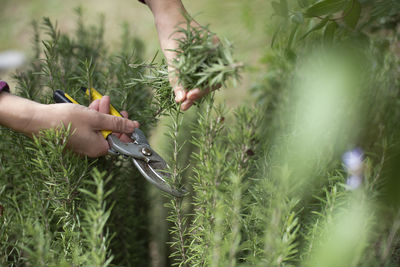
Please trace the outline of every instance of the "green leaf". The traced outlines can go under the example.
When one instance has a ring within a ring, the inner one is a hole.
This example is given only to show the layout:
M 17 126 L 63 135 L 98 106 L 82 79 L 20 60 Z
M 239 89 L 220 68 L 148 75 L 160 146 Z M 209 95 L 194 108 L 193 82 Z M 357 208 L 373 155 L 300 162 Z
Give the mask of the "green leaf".
M 293 41 L 295 38 L 296 33 L 298 29 L 298 25 L 296 25 L 292 30 L 290 34 L 287 46 L 287 49 L 290 49 L 292 46 Z
M 280 32 L 282 26 L 280 24 L 276 29 L 272 37 L 271 44 L 271 49 L 274 45 L 274 44 L 279 32 Z
M 343 10 L 345 7 L 348 0 L 325 0 L 318 2 L 307 9 L 304 13 L 305 17 L 317 17 L 336 13 Z
M 338 27 L 337 23 L 334 21 L 333 21 L 329 23 L 328 24 L 325 28 L 324 34 L 324 38 L 325 42 L 331 43 L 333 41 L 334 35 L 335 32 Z
M 344 21 L 346 24 L 348 26 L 353 29 L 355 29 L 360 18 L 361 12 L 361 5 L 358 0 L 354 0 L 349 3 L 348 3 L 347 7 L 344 12 Z
M 326 17 L 322 20 L 302 36 L 300 39 L 301 40 L 308 36 L 309 34 L 322 28 L 326 25 L 329 20 L 329 17 Z
M 298 24 L 302 24 L 304 20 L 303 18 L 303 14 L 301 12 L 297 12 L 293 14 L 293 16 L 292 14 L 290 18 L 292 23 Z

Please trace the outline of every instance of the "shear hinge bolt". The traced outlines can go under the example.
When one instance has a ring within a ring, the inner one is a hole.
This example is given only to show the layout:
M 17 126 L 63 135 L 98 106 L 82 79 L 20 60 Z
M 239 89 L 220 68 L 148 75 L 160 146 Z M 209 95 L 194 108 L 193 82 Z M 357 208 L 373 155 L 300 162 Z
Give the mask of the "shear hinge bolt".
M 141 150 L 141 151 L 144 156 L 151 156 L 152 154 L 151 150 L 149 148 L 145 147 L 144 146 Z

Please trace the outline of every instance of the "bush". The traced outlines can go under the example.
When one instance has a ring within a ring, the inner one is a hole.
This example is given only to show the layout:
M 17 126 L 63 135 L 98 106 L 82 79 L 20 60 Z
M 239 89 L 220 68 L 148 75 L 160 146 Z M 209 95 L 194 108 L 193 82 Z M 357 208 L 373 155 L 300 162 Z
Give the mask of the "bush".
M 170 252 L 150 257 L 149 248 L 154 248 L 157 237 L 150 237 L 149 232 L 155 219 L 149 216 L 149 199 L 144 181 L 137 172 L 132 176 L 132 167 L 120 159 L 107 157 L 92 161 L 62 150 L 71 130 L 46 131 L 32 140 L 5 129 L 1 130 L 1 191 L 1 264 L 6 265 L 109 265 L 146 266 L 164 256 L 173 258 L 171 264 L 182 266 L 395 266 L 399 260 L 399 228 L 397 163 L 399 158 L 399 61 L 396 53 L 399 4 L 394 1 L 323 0 L 290 2 L 282 0 L 272 2 L 276 28 L 271 48 L 266 48 L 264 78 L 252 89 L 257 99 L 253 107 L 246 105 L 232 111 L 215 102 L 213 92 L 195 109 L 195 115 L 183 115 L 174 101 L 165 65 L 152 62 L 145 64 L 137 57 L 130 57 L 130 51 L 141 46 L 126 35 L 120 57 L 110 56 L 102 42 L 102 27 L 87 29 L 79 19 L 77 35 L 72 38 L 58 32 L 48 19 L 44 21 L 50 40 L 44 42 L 44 61 L 34 62 L 30 69 L 17 75 L 19 94 L 48 103 L 51 90 L 63 89 L 84 103 L 86 99 L 77 91 L 83 85 L 107 90 L 118 108 L 127 110 L 149 130 L 156 117 L 163 115 L 169 119 L 169 131 L 165 140 L 169 145 L 169 163 L 173 186 L 186 188 L 189 193 L 184 198 L 166 197 Z M 183 74 L 194 85 L 203 84 L 204 88 L 226 82 L 227 77 L 211 82 L 216 75 L 209 75 L 200 83 L 192 80 L 198 67 Z M 212 44 L 205 37 L 198 50 Z M 217 60 L 223 72 L 227 64 Z M 183 49 L 180 56 L 190 62 Z M 36 36 L 37 56 L 41 55 Z M 207 64 L 200 65 L 204 75 Z M 155 89 L 152 96 L 147 87 Z
M 70 133 L 69 129 L 44 131 L 33 140 L 4 128 L 1 128 L 1 197 L 0 203 L 2 208 L 1 225 L 1 265 L 22 265 L 26 264 L 51 266 L 61 264 L 66 265 L 105 266 L 111 263 L 123 265 L 145 265 L 149 260 L 148 205 L 145 181 L 135 168 L 120 158 L 107 157 L 96 160 L 91 160 L 74 155 L 64 149 Z M 82 12 L 78 9 L 78 20 L 77 29 L 73 37 L 60 33 L 57 28 L 49 19 L 45 18 L 41 26 L 47 37 L 43 42 L 43 51 L 41 46 L 39 26 L 34 23 L 35 35 L 34 45 L 36 54 L 29 68 L 15 75 L 17 94 L 44 103 L 52 103 L 52 92 L 58 89 L 63 90 L 85 105 L 88 101 L 80 90 L 81 86 L 100 88 L 103 93 L 111 96 L 115 107 L 126 110 L 134 117 L 143 122 L 141 126 L 145 131 L 150 129 L 155 121 L 152 115 L 155 111 L 150 108 L 151 94 L 143 85 L 127 85 L 129 78 L 137 77 L 143 68 L 133 69 L 128 64 L 139 62 L 143 46 L 139 40 L 129 35 L 127 27 L 122 38 L 121 50 L 110 53 L 104 43 L 102 18 L 98 26 L 89 26 L 83 25 Z

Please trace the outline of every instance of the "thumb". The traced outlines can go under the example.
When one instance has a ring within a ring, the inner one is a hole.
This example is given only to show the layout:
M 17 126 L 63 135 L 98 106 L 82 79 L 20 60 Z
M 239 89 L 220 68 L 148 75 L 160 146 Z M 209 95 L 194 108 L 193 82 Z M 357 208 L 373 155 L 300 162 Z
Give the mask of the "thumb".
M 179 86 L 175 86 L 174 90 L 175 96 L 175 100 L 178 104 L 179 103 L 183 102 L 186 98 L 186 92 L 182 86 L 178 85 Z
M 134 129 L 139 127 L 139 123 L 137 121 L 133 121 L 125 118 L 115 116 L 107 114 L 98 113 L 100 117 L 97 121 L 96 125 L 93 126 L 98 130 L 110 130 L 114 132 L 121 133 L 131 133 L 135 130 Z
M 178 79 L 176 74 L 176 70 L 173 67 L 169 66 L 168 65 L 169 78 L 170 84 L 174 91 L 175 95 L 175 100 L 177 103 L 181 103 L 182 102 L 186 99 L 186 92 L 184 88 L 178 83 Z

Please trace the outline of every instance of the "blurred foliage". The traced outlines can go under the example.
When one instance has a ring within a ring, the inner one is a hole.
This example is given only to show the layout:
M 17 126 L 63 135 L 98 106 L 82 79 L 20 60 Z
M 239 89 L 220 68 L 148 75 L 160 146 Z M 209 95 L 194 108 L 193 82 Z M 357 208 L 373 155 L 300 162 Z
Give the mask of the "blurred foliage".
M 269 266 L 279 266 L 285 263 L 308 266 L 393 266 L 398 264 L 398 203 L 395 196 L 399 188 L 397 170 L 393 164 L 398 152 L 399 84 L 400 80 L 398 51 L 399 7 L 398 1 L 362 1 L 354 0 L 290 1 L 271 1 L 274 14 L 267 27 L 272 36 L 271 47 L 267 47 L 263 61 L 267 67 L 261 81 L 252 89 L 265 114 L 262 125 L 265 160 L 260 161 L 260 168 L 265 170 L 264 177 L 270 177 L 274 183 L 264 182 L 264 188 L 258 195 L 270 195 L 270 199 L 264 199 L 264 206 L 272 205 L 271 209 L 259 209 L 259 213 L 268 212 L 264 221 L 268 226 L 272 219 L 274 231 L 265 230 L 268 242 L 268 250 L 265 255 Z M 352 193 L 344 183 L 349 178 L 340 163 L 340 155 L 346 151 L 359 146 L 365 151 L 363 177 L 363 186 Z M 288 228 L 292 220 L 290 214 L 295 214 L 298 221 Z M 288 234 L 287 229 L 295 229 Z

